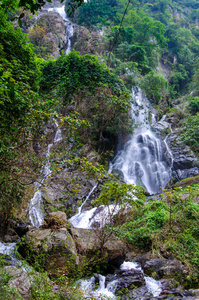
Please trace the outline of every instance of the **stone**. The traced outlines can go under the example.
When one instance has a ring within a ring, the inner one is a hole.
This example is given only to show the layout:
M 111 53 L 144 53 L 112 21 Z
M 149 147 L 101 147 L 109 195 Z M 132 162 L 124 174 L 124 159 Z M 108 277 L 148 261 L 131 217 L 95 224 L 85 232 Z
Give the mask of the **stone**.
M 161 268 L 162 267 L 165 265 L 166 265 L 167 261 L 166 259 L 149 259 L 151 260 L 147 260 L 143 267 L 144 273 L 149 276 L 155 275 L 155 278 L 158 279 L 159 279 L 158 272 Z
M 189 273 L 187 268 L 179 261 L 175 259 L 173 260 L 169 260 L 161 267 L 157 271 L 158 276 L 161 278 L 166 277 L 166 278 L 171 277 L 175 277 L 177 275 L 178 277 L 187 276 L 188 274 Z
M 104 234 L 103 229 L 91 229 L 75 228 L 71 228 L 70 231 L 74 240 L 75 240 L 78 252 L 83 255 L 87 255 L 88 257 L 92 257 L 93 254 L 97 253 L 97 251 L 101 250 L 104 255 L 107 255 L 107 260 L 108 260 L 110 264 L 112 264 L 117 267 L 124 261 L 125 253 L 125 247 L 124 243 L 117 238 L 112 234 L 108 235 Z
M 197 158 L 191 150 L 189 146 L 184 144 L 183 141 L 181 141 L 177 131 L 175 130 L 168 136 L 167 141 L 168 145 L 172 153 L 173 157 L 173 165 L 172 169 L 173 175 L 176 181 L 177 181 L 190 177 L 197 175 L 199 172 L 199 162 Z
M 4 267 L 4 271 L 5 270 L 8 275 L 9 273 L 10 278 L 7 284 L 7 286 L 11 289 L 17 290 L 15 291 L 18 292 L 23 299 L 29 299 L 29 298 L 31 294 L 31 289 L 32 285 L 34 282 L 34 277 L 30 275 L 25 271 L 23 271 L 23 270 L 13 266 L 8 266 Z M 15 299 L 13 294 L 11 293 L 12 300 L 13 299 Z M 16 294 L 16 299 L 20 299 L 17 296 Z
M 116 272 L 117 277 L 118 281 L 116 289 L 116 294 L 122 289 L 135 289 L 135 287 L 140 287 L 144 285 L 145 285 L 145 281 L 143 272 L 140 270 L 136 270 L 132 269 L 130 270 L 120 270 Z
M 48 229 L 44 229 L 38 228 L 40 229 L 33 229 L 28 232 L 25 236 L 25 243 L 23 246 L 19 247 L 18 251 L 24 256 L 28 258 L 27 255 L 34 260 L 34 254 L 38 257 L 41 256 L 45 263 L 45 269 L 51 271 L 51 273 L 60 268 L 65 267 L 66 263 L 74 265 L 79 263 L 79 261 L 76 248 L 75 243 L 69 232 L 68 232 L 66 228 L 61 228 L 54 230 Z
M 47 228 L 52 228 L 52 227 L 56 228 L 60 228 L 65 227 L 70 223 L 67 221 L 66 214 L 64 212 L 60 211 L 55 211 L 57 212 L 52 212 L 47 215 L 44 220 L 45 220 L 46 224 L 49 227 Z

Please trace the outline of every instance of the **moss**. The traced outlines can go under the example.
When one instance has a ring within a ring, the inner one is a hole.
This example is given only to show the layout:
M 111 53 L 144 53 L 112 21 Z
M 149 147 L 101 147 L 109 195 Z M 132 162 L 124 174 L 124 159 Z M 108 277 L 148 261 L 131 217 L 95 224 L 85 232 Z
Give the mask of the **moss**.
M 180 181 L 176 183 L 175 183 L 174 187 L 183 187 L 183 188 L 192 184 L 196 184 L 199 183 L 199 175 L 195 175 L 197 176 L 187 178 Z

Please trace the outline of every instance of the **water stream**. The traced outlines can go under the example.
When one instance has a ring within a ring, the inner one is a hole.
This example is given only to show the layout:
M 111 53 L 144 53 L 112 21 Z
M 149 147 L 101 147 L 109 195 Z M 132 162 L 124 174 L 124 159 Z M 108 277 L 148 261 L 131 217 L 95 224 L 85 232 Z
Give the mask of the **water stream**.
M 65 5 L 64 5 L 60 7 L 52 7 L 47 9 L 49 12 L 54 11 L 60 14 L 60 15 L 63 19 L 65 21 L 65 25 L 66 43 L 66 47 L 65 54 L 68 54 L 71 50 L 71 39 L 74 33 L 74 26 L 68 18 L 65 11 Z
M 115 291 L 116 291 L 118 285 L 120 280 L 117 276 L 118 275 L 113 276 L 113 280 L 112 280 L 106 284 L 106 277 L 102 275 L 98 274 L 88 279 L 79 281 L 78 284 L 83 292 L 85 298 L 83 299 L 89 299 L 93 297 L 98 300 L 105 299 L 116 299 Z M 144 276 L 145 285 L 147 290 L 149 294 L 151 294 L 155 297 L 159 296 L 162 290 L 162 286 L 160 282 L 152 278 L 153 277 L 148 277 Z M 132 271 L 136 270 L 144 275 L 142 268 L 136 263 L 134 262 L 125 262 L 120 266 L 120 270 L 127 271 Z M 96 287 L 96 278 L 98 279 L 99 283 L 99 285 L 97 289 Z
M 45 165 L 41 173 L 41 180 L 40 182 L 36 182 L 34 183 L 35 187 L 35 192 L 29 203 L 29 218 L 31 223 L 34 227 L 38 228 L 42 225 L 44 218 L 44 216 L 42 210 L 42 202 L 43 204 L 42 198 L 41 185 L 44 180 L 51 174 L 49 157 L 51 148 L 54 144 L 60 142 L 62 139 L 61 130 L 58 124 L 55 119 L 54 122 L 56 127 L 56 131 L 53 143 L 49 144 L 47 148 L 46 156 L 47 160 Z

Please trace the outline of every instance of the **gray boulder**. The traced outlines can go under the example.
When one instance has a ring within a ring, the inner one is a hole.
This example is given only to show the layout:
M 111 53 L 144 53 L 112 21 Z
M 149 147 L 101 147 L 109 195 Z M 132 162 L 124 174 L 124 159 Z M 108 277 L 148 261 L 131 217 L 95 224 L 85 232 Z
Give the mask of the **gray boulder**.
M 90 257 L 91 257 L 95 254 L 100 250 L 101 250 L 101 252 L 106 258 L 110 263 L 117 267 L 124 261 L 125 255 L 125 246 L 123 242 L 117 238 L 112 234 L 107 233 L 102 229 L 93 229 L 87 230 L 89 229 L 75 228 L 71 228 L 71 233 L 73 237 L 76 242 L 77 249 L 80 254 L 85 255 L 89 258 Z
M 173 165 L 172 169 L 174 178 L 178 181 L 183 179 L 197 175 L 199 172 L 199 161 L 192 151 L 189 146 L 184 144 L 184 142 L 180 140 L 179 134 L 175 131 L 169 135 L 167 139 L 167 142 L 172 153 L 173 157 Z
M 79 263 L 78 256 L 74 240 L 73 239 L 67 229 L 63 227 L 64 228 L 59 228 L 54 230 L 48 229 L 33 229 L 28 232 L 25 236 L 25 241 L 24 245 L 19 248 L 18 251 L 29 260 L 34 261 L 36 256 L 36 259 L 41 259 L 44 264 L 45 269 L 50 271 L 51 275 L 56 274 L 58 269 L 63 268 L 67 265 L 74 266 Z

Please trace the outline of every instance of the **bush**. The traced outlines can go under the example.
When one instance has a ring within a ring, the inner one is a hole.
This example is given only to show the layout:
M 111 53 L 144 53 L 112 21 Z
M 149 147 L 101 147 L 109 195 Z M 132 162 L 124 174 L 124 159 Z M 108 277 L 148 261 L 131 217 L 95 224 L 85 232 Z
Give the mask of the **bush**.
M 199 113 L 195 113 L 197 114 L 193 116 L 191 116 L 185 121 L 184 125 L 185 125 L 183 134 L 181 136 L 183 141 L 191 147 L 194 151 L 198 151 L 199 149 Z
M 189 101 L 188 108 L 191 114 L 194 115 L 199 112 L 199 98 L 194 97 L 190 97 L 192 98 L 189 98 Z
M 143 79 L 141 82 L 141 86 L 145 92 L 147 97 L 154 103 L 157 104 L 160 102 L 161 98 L 167 94 L 167 89 L 168 83 L 166 79 L 165 80 L 163 76 L 153 73 L 155 72 L 149 72 Z

